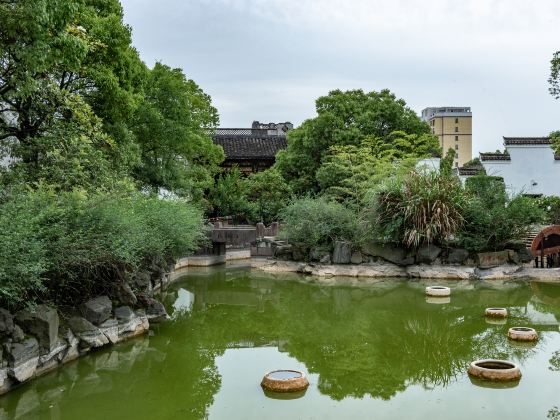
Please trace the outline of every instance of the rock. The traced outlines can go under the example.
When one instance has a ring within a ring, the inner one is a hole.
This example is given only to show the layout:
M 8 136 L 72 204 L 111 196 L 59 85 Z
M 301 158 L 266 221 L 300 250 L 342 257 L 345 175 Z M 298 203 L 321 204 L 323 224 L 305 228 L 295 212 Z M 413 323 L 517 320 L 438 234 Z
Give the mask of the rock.
M 17 325 L 14 325 L 14 328 L 12 334 L 13 341 L 21 343 L 25 339 L 25 335 L 23 330 Z
M 33 311 L 29 310 L 22 310 L 16 314 L 16 321 L 22 328 L 26 332 L 36 337 L 42 350 L 49 352 L 53 350 L 57 344 L 58 338 L 59 318 L 56 309 L 49 307 L 46 305 L 38 305 Z
M 68 346 L 66 342 L 60 339 L 54 349 L 50 352 L 44 355 L 40 356 L 39 361 L 35 375 L 40 375 L 53 369 L 58 366 L 60 356 L 64 353 Z
M 401 266 L 405 266 L 414 264 L 414 260 L 413 256 L 407 255 L 407 253 L 404 249 L 388 244 L 381 244 L 371 243 L 362 247 L 362 253 L 370 256 L 383 258 L 385 260 Z
M 86 347 L 100 347 L 109 343 L 108 339 L 103 333 L 100 329 L 87 320 L 81 317 L 73 317 L 69 319 L 68 324 L 73 333 L 79 338 L 82 343 L 86 345 Z
M 0 390 L 2 390 L 6 383 L 8 378 L 8 368 L 0 368 Z M 0 418 L 2 418 L 1 416 Z
M 159 322 L 169 318 L 165 308 L 163 304 L 155 299 L 144 294 L 141 294 L 137 297 L 139 298 L 139 302 L 146 310 L 146 314 L 149 321 L 155 322 Z
M 119 341 L 128 338 L 145 333 L 149 330 L 149 321 L 144 311 L 138 311 L 134 313 L 134 317 L 127 321 L 123 321 L 118 324 Z
M 446 265 L 442 266 L 434 265 L 415 265 L 406 267 L 406 271 L 409 277 L 416 278 L 442 279 L 465 280 L 476 279 L 477 277 L 474 267 L 457 266 L 452 266 Z
M 306 256 L 306 254 L 303 249 L 297 246 L 292 246 L 292 257 L 294 261 L 304 261 Z
M 118 321 L 115 319 L 109 319 L 102 323 L 99 327 L 100 331 L 107 337 L 110 342 L 114 344 L 118 342 Z
M 467 259 L 469 255 L 469 253 L 467 250 L 458 248 L 453 248 L 455 249 L 450 249 L 448 254 L 447 261 L 450 264 L 458 264 L 460 265 L 464 263 Z
M 81 311 L 84 318 L 95 325 L 101 324 L 111 316 L 112 305 L 111 301 L 108 296 L 100 296 L 89 300 L 81 305 Z
M 274 257 L 281 260 L 292 260 L 293 258 L 292 246 L 290 245 L 279 245 L 274 248 Z
M 327 253 L 318 261 L 322 264 L 330 264 L 331 262 L 331 254 L 329 253 Z
M 346 264 L 350 263 L 351 257 L 351 243 L 344 241 L 335 241 L 333 254 L 332 261 L 335 264 Z
M 137 304 L 137 298 L 129 284 L 125 282 L 118 282 L 118 285 L 116 287 L 115 295 L 119 302 L 124 304 L 133 306 Z
M 519 250 L 518 249 L 517 254 L 520 262 L 522 263 L 526 263 L 530 262 L 534 260 L 534 257 L 529 249 L 525 248 L 523 248 Z
M 121 306 L 117 308 L 114 311 L 115 316 L 119 322 L 129 321 L 130 320 L 135 317 L 135 315 L 131 308 L 127 306 Z
M 432 264 L 441 253 L 441 248 L 438 247 L 432 244 L 426 244 L 428 245 L 423 245 L 418 249 L 417 254 L 417 262 L 419 263 Z
M 20 382 L 25 381 L 33 376 L 36 370 L 39 360 L 39 344 L 36 338 L 29 338 L 20 343 L 12 343 L 5 346 L 6 354 L 9 368 L 8 372 L 10 376 Z
M 508 252 L 508 260 L 510 263 L 517 264 L 520 262 L 519 257 L 516 251 L 512 250 L 507 250 Z
M 351 258 L 350 260 L 352 264 L 361 264 L 363 261 L 362 254 L 360 251 L 356 251 L 352 253 Z
M 484 269 L 496 267 L 507 264 L 509 259 L 509 255 L 508 251 L 501 251 L 497 252 L 491 252 L 481 253 L 477 254 L 477 263 L 479 268 Z
M 7 335 L 11 334 L 14 328 L 13 318 L 12 314 L 8 311 L 2 308 L 0 308 L 0 336 L 3 335 Z
M 151 279 L 151 275 L 149 272 L 145 271 L 141 271 L 137 273 L 136 274 L 133 280 L 133 285 L 137 287 L 139 289 L 143 291 L 151 291 L 152 286 Z
M 61 337 L 65 340 L 67 344 L 66 351 L 58 355 L 59 363 L 63 364 L 68 362 L 74 360 L 79 357 L 79 350 L 78 346 L 79 344 L 79 340 L 70 329 L 65 326 L 61 327 Z

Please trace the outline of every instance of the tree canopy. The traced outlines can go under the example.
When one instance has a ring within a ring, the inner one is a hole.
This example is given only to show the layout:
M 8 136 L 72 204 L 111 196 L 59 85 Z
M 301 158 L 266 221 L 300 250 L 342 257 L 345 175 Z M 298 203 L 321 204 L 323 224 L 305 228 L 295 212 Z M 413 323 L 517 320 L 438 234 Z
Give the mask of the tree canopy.
M 326 157 L 341 150 L 336 148 L 353 146 L 360 147 L 366 138 L 373 139 L 369 142 L 374 145 L 372 153 L 390 160 L 400 158 L 412 152 L 419 156 L 439 152 L 435 138 L 431 136 L 429 126 L 419 118 L 413 110 L 407 107 L 405 101 L 398 98 L 388 90 L 365 92 L 361 90 L 342 91 L 334 90 L 326 96 L 319 98 L 316 102 L 317 117 L 307 120 L 299 127 L 288 134 L 288 148 L 278 154 L 276 167 L 289 183 L 296 193 L 317 192 L 321 187 L 317 174 Z

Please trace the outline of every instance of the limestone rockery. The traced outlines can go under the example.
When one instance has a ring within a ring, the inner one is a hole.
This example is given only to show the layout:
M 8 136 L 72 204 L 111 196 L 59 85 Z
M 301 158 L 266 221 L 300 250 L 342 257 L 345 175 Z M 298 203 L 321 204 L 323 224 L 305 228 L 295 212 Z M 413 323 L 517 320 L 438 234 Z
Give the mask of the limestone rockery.
M 55 309 L 46 305 L 41 305 L 12 314 L 8 311 L 0 308 L 0 336 L 2 344 L 0 351 L 0 394 L 5 393 L 22 383 L 54 369 L 59 366 L 86 354 L 93 349 L 116 343 L 148 332 L 150 322 L 158 322 L 168 317 L 163 305 L 153 298 L 140 296 L 138 300 L 142 305 L 142 309 L 133 309 L 128 306 L 115 306 L 108 296 L 100 296 L 83 303 L 79 309 L 70 314 L 60 313 Z

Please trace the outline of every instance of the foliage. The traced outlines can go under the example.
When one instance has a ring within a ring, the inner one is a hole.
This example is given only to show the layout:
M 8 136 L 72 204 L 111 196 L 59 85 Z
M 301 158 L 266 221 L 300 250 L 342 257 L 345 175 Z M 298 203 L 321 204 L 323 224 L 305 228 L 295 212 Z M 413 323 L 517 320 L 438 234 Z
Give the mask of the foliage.
M 532 224 L 541 222 L 544 216 L 536 201 L 531 198 L 519 196 L 509 200 L 505 192 L 505 186 L 502 178 L 480 175 L 469 178 L 466 184 L 466 191 L 469 196 L 468 204 L 465 208 L 465 224 L 459 236 L 459 243 L 468 250 L 476 252 L 489 251 L 496 251 L 504 249 L 507 243 L 514 240 L 522 240 L 530 230 Z
M 452 170 L 453 172 L 453 163 L 456 156 L 456 151 L 451 148 L 449 148 L 445 156 L 440 161 L 440 167 L 439 169 L 441 176 L 448 177 L 448 178 L 452 176 L 453 175 Z
M 216 181 L 215 184 L 208 194 L 208 198 L 213 209 L 213 213 L 217 216 L 241 216 L 245 217 L 251 214 L 251 210 L 247 197 L 247 186 L 238 168 L 235 167 L 220 176 Z
M 191 197 L 197 201 L 201 199 L 204 191 L 213 184 L 213 177 L 217 172 L 224 157 L 222 149 L 212 143 L 208 132 L 218 124 L 217 110 L 211 105 L 210 97 L 201 90 L 192 80 L 188 80 L 180 69 L 174 69 L 157 62 L 155 66 L 150 72 L 146 82 L 144 98 L 136 111 L 133 130 L 136 135 L 141 150 L 142 162 L 136 171 L 136 177 L 145 185 L 157 188 L 165 188 L 181 195 Z
M 282 234 L 290 242 L 307 251 L 314 247 L 333 248 L 334 241 L 339 240 L 356 241 L 357 219 L 355 213 L 341 204 L 321 198 L 301 198 L 293 201 L 281 212 L 281 220 L 285 225 L 282 230 Z
M 332 146 L 351 146 L 360 147 L 365 137 L 376 138 L 381 149 L 389 149 L 389 156 L 393 150 L 395 160 L 400 149 L 405 155 L 411 150 L 415 150 L 415 141 L 429 146 L 422 153 L 430 151 L 437 152 L 435 138 L 429 135 L 429 126 L 418 117 L 406 104 L 402 99 L 398 99 L 388 90 L 366 93 L 361 90 L 346 91 L 334 90 L 327 95 L 318 99 L 316 103 L 317 117 L 307 120 L 298 128 L 288 133 L 288 148 L 277 155 L 276 167 L 288 182 L 296 194 L 319 191 L 320 187 L 316 174 Z M 423 136 L 432 137 L 431 142 Z M 413 139 L 408 135 L 416 135 Z
M 464 164 L 463 167 L 467 168 L 476 167 L 482 167 L 482 162 L 481 164 L 480 158 L 476 157 L 477 158 L 474 158 Z
M 548 224 L 560 224 L 560 197 L 556 196 L 543 196 L 535 199 L 538 207 L 541 209 L 544 214 L 544 218 L 543 223 Z
M 459 179 L 432 171 L 412 171 L 407 176 L 387 181 L 372 196 L 368 207 L 369 219 L 374 233 L 379 241 L 401 244 L 408 248 L 417 247 L 425 243 L 444 244 L 458 232 L 463 222 L 462 212 L 466 202 Z
M 556 154 L 560 155 L 560 131 L 555 131 L 551 132 L 549 136 L 550 136 L 552 142 L 552 146 L 551 146 Z
M 437 147 L 437 142 L 431 135 L 408 135 L 402 132 L 394 132 L 389 136 L 393 143 L 387 143 L 377 137 L 367 137 L 363 139 L 359 146 L 350 145 L 342 146 L 332 146 L 329 150 L 316 173 L 316 179 L 323 194 L 338 201 L 360 208 L 362 202 L 368 190 L 389 177 L 410 171 L 414 166 L 419 158 L 430 156 Z
M 279 214 L 289 201 L 291 196 L 291 189 L 284 179 L 276 169 L 269 169 L 265 171 L 253 174 L 245 180 L 247 195 L 247 199 L 253 208 L 252 212 L 256 221 L 260 221 L 268 225 L 272 222 L 278 221 Z
M 195 251 L 204 239 L 201 211 L 181 201 L 165 201 L 133 192 L 90 194 L 79 191 L 60 193 L 42 187 L 34 191 L 15 194 L 0 204 L 0 222 L 3 227 L 3 234 L 0 239 L 0 305 L 16 309 L 26 304 L 43 301 L 52 301 L 57 304 L 78 302 L 92 295 L 110 292 L 117 283 L 130 279 L 153 264 L 167 264 L 179 256 Z
M 558 99 L 560 98 L 560 51 L 556 51 L 553 55 L 551 62 L 551 71 L 549 79 L 549 85 L 550 83 L 549 91 L 551 95 Z

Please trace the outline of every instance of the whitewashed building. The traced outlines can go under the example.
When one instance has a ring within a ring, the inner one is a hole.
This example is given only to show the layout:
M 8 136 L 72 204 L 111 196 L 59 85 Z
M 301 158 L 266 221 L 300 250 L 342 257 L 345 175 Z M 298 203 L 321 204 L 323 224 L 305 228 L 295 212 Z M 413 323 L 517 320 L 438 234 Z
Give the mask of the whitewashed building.
M 480 153 L 480 159 L 487 175 L 503 177 L 509 195 L 521 194 L 536 195 L 553 195 L 560 196 L 560 155 L 555 155 L 551 145 L 551 139 L 547 137 L 504 137 L 505 153 Z

